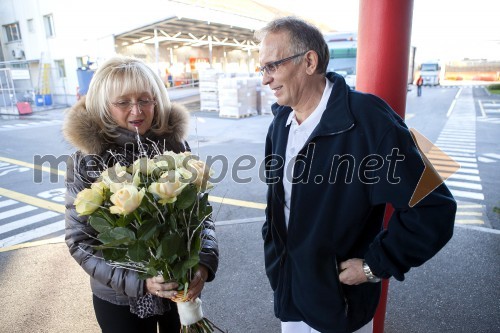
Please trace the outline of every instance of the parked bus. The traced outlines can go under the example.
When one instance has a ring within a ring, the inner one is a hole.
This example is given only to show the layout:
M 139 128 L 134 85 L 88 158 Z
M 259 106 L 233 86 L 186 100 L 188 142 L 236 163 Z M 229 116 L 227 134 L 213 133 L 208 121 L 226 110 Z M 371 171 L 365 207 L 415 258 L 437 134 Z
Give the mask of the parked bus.
M 335 32 L 323 35 L 329 48 L 330 54 L 330 58 L 327 71 L 333 71 L 345 77 L 346 83 L 352 88 L 355 89 L 356 83 L 356 72 L 357 50 L 357 32 Z M 414 60 L 416 49 L 415 47 L 410 47 L 408 77 L 408 85 L 412 84 L 413 80 L 414 66 Z M 423 68 L 426 69 L 427 65 Z
M 353 32 L 335 32 L 323 35 L 330 51 L 330 60 L 326 71 L 334 71 L 345 78 L 348 85 L 355 89 L 356 73 L 357 40 L 357 33 Z

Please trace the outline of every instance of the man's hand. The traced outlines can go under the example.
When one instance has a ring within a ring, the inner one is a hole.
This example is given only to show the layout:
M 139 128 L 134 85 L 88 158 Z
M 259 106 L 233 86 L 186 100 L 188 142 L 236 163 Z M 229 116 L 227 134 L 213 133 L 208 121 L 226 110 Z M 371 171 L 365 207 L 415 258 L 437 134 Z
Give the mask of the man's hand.
M 339 279 L 341 283 L 348 285 L 357 285 L 368 281 L 363 269 L 363 259 L 354 258 L 340 263 L 340 270 Z
M 205 266 L 201 265 L 199 265 L 197 270 L 194 275 L 193 279 L 190 281 L 189 286 L 189 290 L 187 296 L 189 300 L 193 301 L 200 295 L 206 281 L 208 277 L 208 270 Z

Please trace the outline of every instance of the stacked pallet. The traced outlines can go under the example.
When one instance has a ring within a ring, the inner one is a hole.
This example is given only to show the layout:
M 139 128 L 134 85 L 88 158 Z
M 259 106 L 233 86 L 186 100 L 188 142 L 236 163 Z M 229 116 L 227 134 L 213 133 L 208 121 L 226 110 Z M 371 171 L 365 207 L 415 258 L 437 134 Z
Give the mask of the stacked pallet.
M 259 105 L 260 107 L 260 114 L 264 115 L 268 114 L 272 114 L 271 106 L 275 103 L 277 102 L 275 95 L 274 97 L 274 92 L 270 89 L 268 85 L 264 86 L 260 85 L 260 89 L 258 90 L 258 94 L 259 94 L 258 98 L 260 101 Z
M 227 77 L 225 78 L 219 78 L 218 83 L 219 105 L 219 116 L 229 118 L 242 118 L 258 114 L 257 95 L 257 86 L 260 85 L 260 79 L 251 77 Z
M 219 78 L 223 76 L 223 73 L 219 72 L 215 69 L 207 69 L 199 72 L 199 80 L 200 102 L 200 110 L 202 111 L 219 112 L 218 80 Z

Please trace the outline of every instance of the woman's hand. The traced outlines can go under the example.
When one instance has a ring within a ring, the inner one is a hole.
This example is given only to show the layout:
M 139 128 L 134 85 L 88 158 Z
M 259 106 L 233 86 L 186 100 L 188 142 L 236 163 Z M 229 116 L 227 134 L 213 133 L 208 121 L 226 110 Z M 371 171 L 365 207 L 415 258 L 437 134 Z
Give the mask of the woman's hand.
M 200 295 L 202 290 L 204 286 L 204 284 L 208 277 L 208 269 L 204 266 L 202 265 L 198 265 L 198 268 L 189 284 L 189 288 L 187 296 L 189 300 L 193 301 Z
M 166 298 L 171 298 L 176 296 L 177 292 L 178 284 L 174 282 L 165 283 L 164 277 L 160 276 L 150 278 L 146 279 L 146 288 L 148 292 L 159 297 Z

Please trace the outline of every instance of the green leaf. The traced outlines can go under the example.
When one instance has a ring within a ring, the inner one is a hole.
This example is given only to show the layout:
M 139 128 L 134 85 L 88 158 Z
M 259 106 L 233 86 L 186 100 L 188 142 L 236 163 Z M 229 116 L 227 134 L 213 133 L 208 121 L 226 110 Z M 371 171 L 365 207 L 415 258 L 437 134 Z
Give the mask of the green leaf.
M 162 255 L 162 243 L 161 241 L 159 245 L 156 249 L 156 254 L 155 258 L 157 258 L 157 259 L 161 257 Z
M 103 248 L 102 251 L 103 255 L 106 260 L 115 261 L 124 261 L 126 258 L 127 249 L 113 248 Z M 98 248 L 100 247 L 96 247 L 96 249 Z
M 157 232 L 158 230 L 157 226 L 158 226 L 157 222 L 153 220 L 147 220 L 143 222 L 143 223 L 139 228 L 137 232 L 137 237 L 142 240 L 148 240 L 152 238 Z
M 201 197 L 198 204 L 198 217 L 201 219 L 205 218 L 211 214 L 213 210 L 212 206 L 208 203 L 208 193 L 204 193 Z
M 108 209 L 99 209 L 98 211 L 101 216 L 107 220 L 112 227 L 116 227 L 116 216 L 110 213 Z M 104 204 L 105 206 L 105 203 Z
M 90 224 L 96 231 L 101 233 L 106 231 L 112 228 L 111 224 L 104 218 L 96 216 L 90 216 L 89 218 L 89 222 Z
M 126 228 L 118 227 L 117 228 L 111 229 L 111 235 L 117 239 L 124 239 L 135 240 L 136 238 L 134 232 Z
M 183 262 L 183 270 L 187 271 L 191 268 L 195 267 L 199 262 L 199 257 L 198 255 L 190 257 L 188 260 L 187 260 Z
M 116 223 L 118 227 L 124 227 L 128 226 L 131 222 L 135 220 L 135 216 L 133 214 L 129 214 L 127 215 L 123 215 L 118 219 Z
M 168 219 L 167 219 L 170 229 L 171 230 L 176 231 L 178 229 L 177 226 L 177 221 L 174 215 L 173 214 L 169 214 L 171 215 L 168 215 Z
M 99 234 L 97 238 L 102 242 L 104 246 L 113 247 L 120 245 L 125 245 L 130 243 L 135 240 L 135 234 L 131 230 L 124 228 L 118 227 L 116 228 L 110 229 L 104 232 Z
M 175 205 L 178 209 L 185 210 L 186 210 L 192 206 L 196 201 L 198 196 L 196 187 L 195 186 L 190 184 L 190 185 L 186 186 L 179 196 L 177 198 L 177 202 L 176 200 Z
M 132 261 L 139 262 L 146 260 L 148 256 L 148 252 L 146 247 L 143 241 L 139 240 L 133 244 L 129 247 L 128 251 L 128 255 Z
M 191 247 L 191 256 L 198 255 L 201 250 L 201 242 L 202 244 L 200 232 L 199 231 L 195 237 L 194 238 Z
M 165 236 L 162 240 L 161 244 L 162 248 L 162 257 L 166 259 L 170 258 L 177 254 L 178 253 L 182 243 L 182 235 L 177 233 L 172 233 L 174 234 L 169 234 Z
M 158 271 L 153 267 L 148 267 L 146 274 L 150 277 L 153 277 L 158 275 Z
M 183 284 L 188 281 L 187 276 L 187 269 L 184 269 L 184 267 L 183 262 L 178 262 L 172 269 L 172 271 L 175 281 L 176 279 L 179 284 Z

